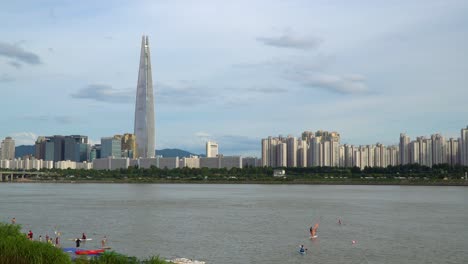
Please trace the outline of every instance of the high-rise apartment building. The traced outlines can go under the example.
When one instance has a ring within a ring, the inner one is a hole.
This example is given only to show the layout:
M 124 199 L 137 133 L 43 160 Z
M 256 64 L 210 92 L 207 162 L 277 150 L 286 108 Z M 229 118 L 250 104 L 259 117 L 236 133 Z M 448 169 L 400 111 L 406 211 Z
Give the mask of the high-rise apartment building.
M 269 144 L 268 139 L 262 139 L 261 142 L 262 149 L 261 162 L 262 167 L 266 167 L 269 166 Z
M 409 163 L 409 157 L 410 155 L 409 150 L 410 138 L 403 133 L 401 133 L 400 136 L 399 151 L 400 149 L 400 164 L 404 165 Z
M 306 140 L 302 139 L 303 140 L 299 140 L 297 146 L 298 144 L 297 155 L 297 167 L 307 167 L 307 157 L 308 145 Z
M 321 160 L 323 160 L 323 158 L 321 158 L 321 153 L 322 153 L 321 149 L 322 143 L 322 136 L 312 137 L 310 144 L 309 143 L 308 162 L 308 167 L 319 166 L 321 166 Z
M 439 134 L 435 134 L 431 136 L 432 146 L 432 164 L 442 164 L 447 163 L 447 149 L 446 142 L 443 136 Z
M 421 154 L 420 153 L 420 141 L 412 141 L 409 146 L 410 150 L 410 154 L 409 161 L 411 164 L 420 163 Z
M 154 104 L 153 85 L 148 36 L 143 36 L 142 39 L 139 70 L 136 98 L 135 113 L 134 133 L 136 136 L 138 150 L 137 151 L 139 157 L 148 158 L 155 156 L 155 121 Z
M 277 156 L 276 167 L 287 167 L 287 144 L 285 143 L 280 142 L 277 146 L 276 150 L 277 153 L 276 158 Z
M 466 166 L 468 166 L 468 126 L 465 128 L 461 129 L 460 145 L 461 161 L 461 165 Z
M 307 167 L 320 166 L 343 167 L 351 167 L 356 166 L 362 169 L 366 167 L 383 167 L 410 164 L 418 164 L 430 167 L 437 164 L 443 164 L 447 163 L 453 166 L 461 163 L 468 154 L 468 127 L 462 130 L 461 139 L 455 139 L 445 140 L 443 136 L 439 134 L 434 134 L 430 138 L 422 136 L 417 138 L 413 141 L 405 134 L 401 132 L 399 145 L 388 146 L 378 143 L 375 145 L 356 146 L 344 144 L 340 145 L 340 135 L 336 132 L 321 131 L 313 132 L 307 131 L 303 132 L 299 140 L 292 136 L 284 137 L 269 137 L 266 139 L 262 139 L 262 165 L 274 167 Z M 293 164 L 296 159 L 296 165 Z
M 287 141 L 287 167 L 297 167 L 297 152 L 298 146 L 297 139 L 296 137 L 288 136 Z
M 15 142 L 12 137 L 7 137 L 3 140 L 2 141 L 0 147 L 1 151 L 0 152 L 0 160 L 11 160 L 15 159 Z
M 451 138 L 447 141 L 447 156 L 448 164 L 452 166 L 454 166 L 458 164 L 460 164 L 459 145 L 459 140 Z
M 218 144 L 215 142 L 209 141 L 207 142 L 206 143 L 206 158 L 215 157 L 219 155 Z

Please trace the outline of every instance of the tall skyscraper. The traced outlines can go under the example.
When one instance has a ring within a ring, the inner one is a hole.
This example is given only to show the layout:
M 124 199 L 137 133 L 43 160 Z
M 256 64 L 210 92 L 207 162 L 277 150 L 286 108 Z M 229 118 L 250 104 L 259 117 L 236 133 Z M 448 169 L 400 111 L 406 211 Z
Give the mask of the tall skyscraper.
M 11 160 L 13 160 L 15 157 L 15 142 L 11 137 L 7 137 L 1 142 L 0 149 L 1 149 L 0 154 L 0 159 Z
M 142 39 L 140 61 L 137 87 L 135 113 L 134 132 L 138 149 L 137 152 L 140 157 L 147 158 L 155 156 L 155 117 L 154 108 L 153 85 L 148 36 L 143 36 Z

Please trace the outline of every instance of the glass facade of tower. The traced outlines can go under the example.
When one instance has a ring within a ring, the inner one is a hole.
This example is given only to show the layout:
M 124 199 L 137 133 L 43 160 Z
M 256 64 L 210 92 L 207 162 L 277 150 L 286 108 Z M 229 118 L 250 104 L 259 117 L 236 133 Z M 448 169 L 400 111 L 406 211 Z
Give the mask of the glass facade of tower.
M 154 103 L 153 86 L 149 44 L 148 37 L 143 35 L 142 39 L 140 59 L 136 97 L 135 114 L 134 132 L 137 142 L 137 156 L 146 158 L 155 156 L 155 122 Z

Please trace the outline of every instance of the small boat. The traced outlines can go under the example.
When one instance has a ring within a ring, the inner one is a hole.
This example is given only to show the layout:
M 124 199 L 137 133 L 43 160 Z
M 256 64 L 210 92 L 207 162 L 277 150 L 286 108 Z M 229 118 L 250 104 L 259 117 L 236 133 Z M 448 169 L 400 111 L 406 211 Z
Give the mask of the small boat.
M 67 248 L 62 248 L 63 251 L 69 253 L 75 253 L 76 252 L 76 248 L 74 247 L 71 247 Z
M 106 250 L 102 249 L 94 249 L 92 250 L 77 250 L 76 249 L 75 254 L 80 255 L 95 255 L 103 253 Z

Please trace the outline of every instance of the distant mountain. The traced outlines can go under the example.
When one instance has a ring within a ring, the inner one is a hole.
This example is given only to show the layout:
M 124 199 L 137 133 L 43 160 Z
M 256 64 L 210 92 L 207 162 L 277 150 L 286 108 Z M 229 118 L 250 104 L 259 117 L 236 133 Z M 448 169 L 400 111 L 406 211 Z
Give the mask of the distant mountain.
M 160 155 L 164 157 L 180 157 L 178 158 L 185 157 L 190 157 L 190 155 L 202 156 L 206 156 L 205 155 L 199 154 L 194 154 L 184 150 L 178 149 L 163 149 L 161 150 L 156 150 L 156 155 Z
M 35 146 L 33 145 L 22 145 L 20 146 L 16 146 L 15 149 L 15 158 L 20 158 L 27 155 L 33 155 L 34 157 L 35 151 Z

